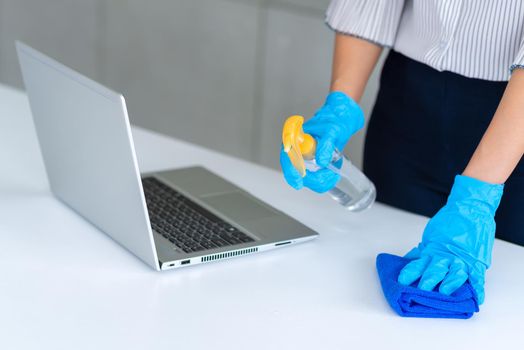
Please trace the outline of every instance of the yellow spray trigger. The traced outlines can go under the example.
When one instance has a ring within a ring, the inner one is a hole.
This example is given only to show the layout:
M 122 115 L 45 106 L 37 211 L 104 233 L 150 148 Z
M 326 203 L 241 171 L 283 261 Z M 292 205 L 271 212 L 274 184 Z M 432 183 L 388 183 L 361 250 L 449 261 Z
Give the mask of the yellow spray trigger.
M 282 141 L 284 149 L 293 165 L 303 178 L 306 174 L 304 159 L 310 159 L 314 158 L 316 147 L 316 140 L 311 135 L 304 133 L 302 127 L 304 120 L 303 116 L 296 115 L 288 117 L 284 124 L 282 134 Z

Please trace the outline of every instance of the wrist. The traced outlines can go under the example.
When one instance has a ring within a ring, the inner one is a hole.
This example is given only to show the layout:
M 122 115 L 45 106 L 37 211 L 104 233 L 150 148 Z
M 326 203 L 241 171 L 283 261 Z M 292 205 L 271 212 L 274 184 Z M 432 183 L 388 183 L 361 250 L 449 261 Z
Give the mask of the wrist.
M 339 80 L 331 82 L 330 92 L 342 92 L 352 99 L 358 103 L 361 99 L 363 94 L 363 89 L 360 88 L 353 84 L 348 83 L 344 81 L 337 81 Z
M 504 169 L 501 167 L 494 167 L 491 165 L 481 164 L 483 163 L 471 161 L 464 170 L 462 175 L 477 179 L 488 183 L 497 184 L 503 184 L 508 177 L 508 169 Z
M 479 209 L 483 207 L 488 210 L 493 216 L 500 203 L 502 197 L 504 185 L 502 184 L 493 184 L 471 177 L 464 175 L 456 175 L 454 183 L 447 201 L 453 203 L 456 202 L 461 202 L 468 201 L 474 203 L 475 208 Z

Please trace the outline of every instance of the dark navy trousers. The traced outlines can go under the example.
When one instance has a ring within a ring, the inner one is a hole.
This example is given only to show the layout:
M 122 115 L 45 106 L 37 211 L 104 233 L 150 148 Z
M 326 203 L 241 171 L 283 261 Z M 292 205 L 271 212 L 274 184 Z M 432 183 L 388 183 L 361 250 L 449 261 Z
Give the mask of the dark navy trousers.
M 462 173 L 491 121 L 505 89 L 507 82 L 495 82 L 469 78 L 450 72 L 441 72 L 391 50 L 384 66 L 380 81 L 380 88 L 370 120 L 366 137 L 364 156 L 364 171 L 376 185 L 378 201 L 412 212 L 432 217 L 446 203 L 455 175 Z M 502 200 L 496 215 L 497 237 L 524 246 L 524 162 L 522 159 L 506 183 Z

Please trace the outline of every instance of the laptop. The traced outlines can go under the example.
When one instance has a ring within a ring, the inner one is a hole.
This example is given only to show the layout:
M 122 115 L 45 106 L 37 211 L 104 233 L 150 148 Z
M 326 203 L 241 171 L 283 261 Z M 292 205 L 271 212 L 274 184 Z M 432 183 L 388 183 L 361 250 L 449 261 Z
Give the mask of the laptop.
M 166 270 L 232 258 L 283 247 L 315 238 L 318 234 L 306 226 L 258 199 L 246 191 L 200 166 L 150 173 L 141 175 L 138 166 L 124 97 L 20 42 L 16 42 L 18 57 L 51 190 L 56 197 L 150 266 L 157 270 Z

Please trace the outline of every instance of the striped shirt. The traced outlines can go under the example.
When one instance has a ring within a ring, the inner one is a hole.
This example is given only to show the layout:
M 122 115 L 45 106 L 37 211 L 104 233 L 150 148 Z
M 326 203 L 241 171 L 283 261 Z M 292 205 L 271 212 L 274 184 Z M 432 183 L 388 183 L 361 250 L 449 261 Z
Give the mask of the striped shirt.
M 426 64 L 440 71 L 450 71 L 468 77 L 496 81 L 508 81 L 513 68 L 524 68 L 524 1 L 518 0 L 332 0 L 326 13 L 326 22 L 333 30 L 365 39 L 383 46 L 389 47 L 415 60 Z

